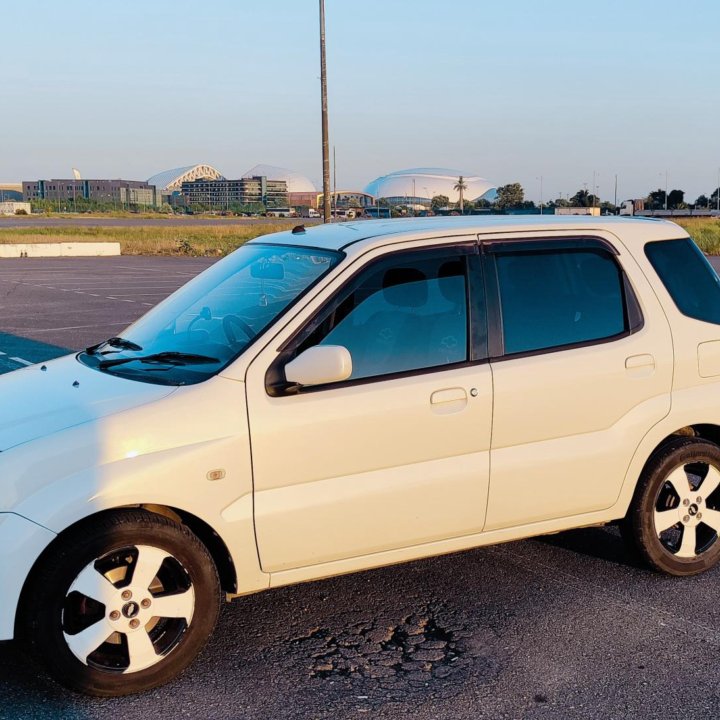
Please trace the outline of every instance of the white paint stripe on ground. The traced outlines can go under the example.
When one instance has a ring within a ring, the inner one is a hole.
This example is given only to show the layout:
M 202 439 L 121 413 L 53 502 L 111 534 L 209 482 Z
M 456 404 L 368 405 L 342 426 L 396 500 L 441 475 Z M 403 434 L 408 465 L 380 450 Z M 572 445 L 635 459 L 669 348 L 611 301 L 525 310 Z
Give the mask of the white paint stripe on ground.
M 8 358 L 13 361 L 26 366 L 32 365 L 35 363 L 26 360 L 22 358 L 12 356 Z
M 79 329 L 97 328 L 101 328 L 113 325 L 123 326 L 127 326 L 134 322 L 136 318 L 129 319 L 131 320 L 116 322 L 109 322 L 98 324 L 75 326 L 57 327 L 38 329 L 33 328 L 32 333 L 51 332 Z M 27 327 L 9 327 L 7 328 L 3 328 L 4 331 L 27 331 Z M 0 355 L 6 355 L 6 353 L 0 353 Z
M 127 297 L 165 297 L 168 295 L 163 292 L 155 292 L 151 293 L 116 293 L 112 296 L 118 298 Z M 93 293 L 87 293 L 91 295 Z
M 83 292 L 96 291 L 103 292 L 121 290 L 125 291 L 148 290 L 155 290 L 171 292 L 181 286 L 175 284 L 161 287 L 154 285 L 149 285 L 134 287 L 130 287 L 119 284 L 107 287 L 98 287 L 90 286 L 79 288 L 70 288 L 71 291 L 78 292 L 82 291 Z

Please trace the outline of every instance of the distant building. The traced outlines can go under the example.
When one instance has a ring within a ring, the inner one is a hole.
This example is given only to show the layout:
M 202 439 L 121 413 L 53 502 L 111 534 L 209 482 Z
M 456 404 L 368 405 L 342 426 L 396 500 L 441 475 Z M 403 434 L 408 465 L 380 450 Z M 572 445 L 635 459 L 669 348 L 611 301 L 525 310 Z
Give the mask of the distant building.
M 317 202 L 318 195 L 316 189 L 311 191 L 305 192 L 288 192 L 288 199 L 290 207 L 295 208 L 300 208 L 305 207 L 315 209 L 318 207 Z
M 142 181 L 133 181 L 118 179 L 72 179 L 22 181 L 23 198 L 27 201 L 43 200 L 72 202 L 81 199 L 98 202 L 113 203 L 126 206 L 131 205 L 156 206 L 157 202 L 156 187 Z
M 286 183 L 288 198 L 288 206 L 294 208 L 300 208 L 304 207 L 317 208 L 317 189 L 314 183 L 307 177 L 295 171 L 285 168 L 270 165 L 260 164 L 252 168 L 241 177 L 246 178 L 265 177 L 270 181 L 282 181 Z
M 439 168 L 410 168 L 412 169 L 399 170 L 377 178 L 369 183 L 364 189 L 367 194 L 387 201 L 392 205 L 417 205 L 430 206 L 433 197 L 442 195 L 447 197 L 451 203 L 459 202 L 459 190 L 455 189 L 460 176 L 463 176 L 464 185 L 463 196 L 464 200 L 475 202 L 479 200 L 493 201 L 497 194 L 496 188 L 492 182 L 473 173 L 455 169 Z
M 374 196 L 361 191 L 355 191 L 339 190 L 330 194 L 331 207 L 344 210 L 350 209 L 361 210 L 374 205 Z M 324 194 L 318 194 L 315 207 L 322 208 L 324 201 Z
M 29 202 L 3 201 L 0 204 L 0 215 L 31 214 L 31 206 Z
M 566 207 L 562 208 L 554 208 L 554 215 L 576 215 L 599 216 L 601 211 L 599 207 Z
M 147 180 L 148 184 L 156 187 L 159 201 L 162 196 L 166 197 L 176 193 L 180 193 L 181 189 L 183 183 L 198 180 L 225 180 L 224 176 L 215 168 L 207 164 L 197 164 L 168 170 L 158 173 Z
M 269 209 L 289 209 L 287 183 L 283 180 L 270 180 L 264 176 L 256 176 L 230 180 L 226 179 L 214 180 L 201 179 L 183 182 L 181 186 L 182 195 L 186 204 L 191 205 L 197 204 L 220 209 L 228 209 L 234 205 L 243 205 L 262 204 Z
M 6 182 L 0 182 L 0 202 L 11 201 L 23 201 L 22 184 L 20 183 Z

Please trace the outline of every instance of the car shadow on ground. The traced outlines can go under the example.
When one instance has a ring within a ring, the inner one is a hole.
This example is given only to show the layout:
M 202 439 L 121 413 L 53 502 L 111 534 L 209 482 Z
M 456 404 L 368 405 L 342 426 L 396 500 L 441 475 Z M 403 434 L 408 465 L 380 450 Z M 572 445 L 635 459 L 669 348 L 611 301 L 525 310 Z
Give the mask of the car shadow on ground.
M 566 531 L 558 534 L 539 537 L 537 541 L 562 549 L 615 564 L 632 568 L 641 568 L 645 567 L 637 554 L 624 541 L 617 526 L 583 528 Z
M 68 701 L 68 695 L 47 677 L 42 669 L 36 666 L 23 647 L 18 642 L 0 642 L 0 685 L 3 689 L 0 693 L 0 718 L 19 719 L 39 717 L 55 717 L 62 718 L 71 717 L 78 720 L 88 717 L 81 710 L 72 708 L 72 703 Z

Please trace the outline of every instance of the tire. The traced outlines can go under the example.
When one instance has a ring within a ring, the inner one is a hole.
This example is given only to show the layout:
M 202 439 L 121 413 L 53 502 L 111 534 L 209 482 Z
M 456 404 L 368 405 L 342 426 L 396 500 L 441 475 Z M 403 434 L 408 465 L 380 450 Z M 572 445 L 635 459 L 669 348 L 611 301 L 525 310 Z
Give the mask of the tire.
M 24 591 L 20 609 L 21 632 L 33 652 L 55 679 L 70 689 L 101 698 L 141 692 L 164 684 L 184 671 L 204 647 L 217 622 L 221 605 L 221 591 L 217 571 L 208 550 L 187 527 L 149 512 L 131 509 L 104 513 L 60 535 L 41 558 Z
M 660 572 L 676 576 L 686 576 L 701 573 L 715 566 L 720 559 L 720 448 L 711 442 L 691 437 L 681 437 L 662 446 L 649 460 L 640 478 L 623 530 L 625 537 L 633 539 L 643 560 Z

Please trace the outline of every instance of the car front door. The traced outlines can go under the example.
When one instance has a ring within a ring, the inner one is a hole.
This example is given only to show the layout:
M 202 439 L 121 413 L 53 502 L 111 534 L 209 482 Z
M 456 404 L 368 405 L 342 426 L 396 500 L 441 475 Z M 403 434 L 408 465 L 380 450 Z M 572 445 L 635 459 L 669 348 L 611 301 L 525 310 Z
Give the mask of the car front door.
M 255 526 L 263 570 L 274 572 L 352 558 L 479 532 L 484 524 L 488 486 L 492 399 L 491 371 L 486 361 L 485 307 L 477 243 L 386 254 L 366 262 L 305 325 L 296 328 L 291 338 L 262 352 L 249 367 L 246 379 L 253 461 Z M 322 344 L 343 346 L 351 352 L 353 373 L 345 382 L 309 387 L 289 387 L 283 383 L 283 365 L 307 349 Z
M 492 367 L 495 393 L 491 458 L 492 472 L 486 531 L 604 510 L 616 501 L 630 461 L 645 433 L 669 413 L 673 362 L 669 324 L 651 287 L 631 256 L 616 240 L 599 238 L 524 241 L 520 239 L 483 244 L 489 283 Z

